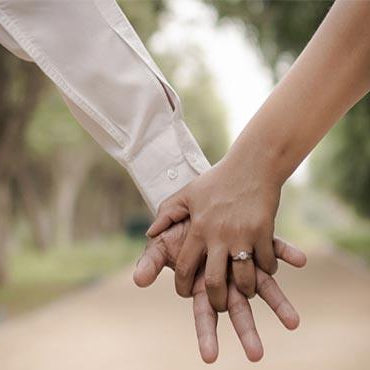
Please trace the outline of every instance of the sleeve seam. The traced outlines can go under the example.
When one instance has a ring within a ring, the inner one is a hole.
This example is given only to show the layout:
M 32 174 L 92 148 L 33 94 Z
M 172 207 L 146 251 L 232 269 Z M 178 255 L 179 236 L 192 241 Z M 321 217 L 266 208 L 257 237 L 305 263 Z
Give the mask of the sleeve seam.
M 125 37 L 119 29 L 119 28 L 123 26 L 127 28 L 135 35 L 136 33 L 129 21 L 126 17 L 122 12 L 120 8 L 114 0 L 113 1 L 109 0 L 114 8 L 115 14 L 118 20 L 114 24 L 109 20 L 107 15 L 103 13 L 101 7 L 97 5 L 97 1 L 95 0 L 94 5 L 104 20 L 104 21 L 121 40 L 133 51 L 143 65 L 146 74 L 153 82 L 157 90 L 160 94 L 162 100 L 165 106 L 166 111 L 170 114 L 172 114 L 179 109 L 179 102 L 173 101 L 174 109 L 172 109 L 170 99 L 170 95 L 167 95 L 165 90 L 167 86 L 167 81 L 158 73 L 155 70 L 146 59 Z M 140 38 L 138 37 L 139 41 L 141 42 Z
M 128 134 L 119 129 L 114 123 L 107 119 L 80 96 L 66 81 L 63 76 L 54 64 L 50 60 L 44 51 L 35 45 L 31 37 L 25 37 L 17 21 L 0 9 L 0 22 L 4 28 L 18 43 L 53 82 L 77 105 L 94 120 L 102 126 L 123 149 L 125 147 L 129 140 Z

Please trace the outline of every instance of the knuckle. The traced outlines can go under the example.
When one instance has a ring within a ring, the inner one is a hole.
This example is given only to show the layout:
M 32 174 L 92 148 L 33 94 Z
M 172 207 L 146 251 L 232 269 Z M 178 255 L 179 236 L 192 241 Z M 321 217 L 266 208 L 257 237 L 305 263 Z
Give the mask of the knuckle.
M 255 284 L 251 283 L 244 282 L 240 284 L 238 284 L 238 289 L 243 293 L 249 298 L 252 298 L 255 294 Z
M 268 259 L 262 259 L 262 261 L 258 263 L 263 271 L 271 275 L 276 273 L 278 266 L 276 258 L 270 258 Z
M 165 258 L 167 255 L 167 242 L 166 237 L 163 232 L 156 237 L 150 241 L 150 244 L 148 244 L 148 249 L 152 247 L 150 245 L 152 244 L 155 250 L 159 251 L 160 254 Z
M 178 279 L 182 281 L 190 279 L 191 275 L 191 270 L 190 266 L 187 263 L 180 261 L 176 264 L 175 274 L 176 273 Z
M 233 316 L 244 315 L 246 310 L 245 304 L 243 301 L 239 300 L 237 300 L 229 303 L 228 308 L 230 315 Z
M 202 237 L 201 236 L 204 232 L 205 223 L 203 219 L 201 218 L 194 218 L 196 219 L 192 220 L 192 226 L 191 230 L 194 237 L 198 238 Z
M 183 298 L 189 298 L 191 295 L 190 291 L 189 291 L 182 287 L 176 286 L 176 290 L 177 294 Z
M 219 235 L 221 239 L 225 239 L 225 241 L 230 241 L 230 237 L 236 238 L 234 237 L 240 235 L 244 234 L 245 226 L 236 222 L 232 223 L 227 222 L 223 222 L 217 227 Z
M 168 248 L 174 245 L 176 245 L 184 241 L 186 235 L 185 231 L 185 227 L 183 223 L 177 223 L 169 229 L 166 230 L 159 235 L 161 243 L 163 244 Z
M 289 251 L 286 244 L 287 243 L 283 244 L 282 245 L 280 251 L 281 258 L 284 260 L 288 260 L 289 258 Z
M 168 242 L 171 237 L 171 234 L 166 230 L 157 236 L 153 239 L 150 240 L 150 242 L 152 242 L 156 244 L 158 247 L 159 245 L 162 246 L 167 247 Z
M 222 313 L 220 312 L 225 312 L 227 309 L 227 303 L 225 302 L 214 302 L 213 301 L 212 306 L 215 310 L 216 311 Z
M 221 288 L 223 284 L 223 280 L 222 277 L 213 275 L 208 275 L 210 276 L 206 276 L 205 280 L 206 288 L 212 290 L 217 290 Z
M 266 278 L 260 282 L 260 283 L 257 288 L 257 292 L 263 296 L 264 295 L 271 289 L 274 283 L 274 281 L 270 276 L 266 276 Z
M 194 305 L 193 312 L 194 312 L 194 316 L 198 318 L 199 320 L 202 319 L 206 320 L 208 318 L 212 319 L 213 321 L 216 317 L 216 313 L 211 308 L 209 305 L 205 306 L 204 306 L 197 304 L 198 305 Z
M 169 206 L 169 200 L 165 200 L 159 205 L 158 209 L 158 213 L 164 212 Z
M 269 267 L 270 274 L 272 275 L 276 273 L 278 269 L 278 262 L 275 258 L 271 263 Z
M 273 244 L 277 246 L 277 255 L 284 260 L 287 261 L 289 260 L 291 249 L 289 248 L 290 246 L 288 243 L 282 240 L 280 240 L 279 243 L 277 243 Z
M 252 290 L 252 285 L 249 283 L 245 281 L 241 281 L 243 282 L 238 282 L 237 284 L 238 290 L 243 291 L 241 292 L 246 293 Z

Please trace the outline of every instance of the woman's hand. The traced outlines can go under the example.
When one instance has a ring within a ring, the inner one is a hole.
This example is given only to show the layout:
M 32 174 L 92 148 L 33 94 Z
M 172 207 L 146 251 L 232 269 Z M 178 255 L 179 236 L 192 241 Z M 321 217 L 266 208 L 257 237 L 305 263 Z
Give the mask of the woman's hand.
M 244 156 L 243 171 L 239 170 L 239 165 L 230 158 L 225 159 L 212 169 L 195 180 L 173 196 L 161 204 L 156 220 L 147 232 L 148 236 L 153 237 L 165 230 L 172 224 L 180 221 L 190 216 L 190 228 L 177 260 L 175 271 L 175 283 L 178 294 L 184 297 L 190 297 L 193 285 L 195 274 L 206 258 L 205 280 L 208 296 L 213 307 L 218 311 L 224 311 L 227 307 L 227 272 L 229 257 L 233 257 L 244 251 L 253 255 L 253 259 L 240 260 L 231 262 L 231 267 L 237 288 L 248 297 L 252 297 L 255 293 L 256 277 L 254 262 L 265 272 L 269 274 L 275 273 L 277 269 L 277 261 L 274 254 L 273 245 L 274 220 L 280 198 L 280 187 L 273 183 L 266 175 L 266 171 L 258 168 L 253 160 L 254 156 Z
M 227 293 L 226 274 L 228 256 L 244 252 L 254 252 L 254 261 L 265 271 L 271 273 L 276 270 L 276 261 L 272 252 L 272 238 L 275 215 L 279 201 L 280 187 L 339 118 L 370 90 L 370 29 L 368 25 L 370 17 L 370 2 L 337 0 L 320 27 L 299 57 L 243 131 L 232 148 L 227 159 L 204 175 L 200 177 L 163 204 L 156 220 L 149 231 L 148 236 L 154 236 L 170 225 L 190 215 L 191 229 L 180 253 L 176 268 L 176 287 L 179 294 L 185 296 L 190 294 L 195 272 L 207 253 L 206 278 L 207 291 L 214 308 L 225 310 Z M 232 268 L 238 289 L 248 296 L 253 295 L 255 286 L 254 264 L 251 260 L 232 262 Z

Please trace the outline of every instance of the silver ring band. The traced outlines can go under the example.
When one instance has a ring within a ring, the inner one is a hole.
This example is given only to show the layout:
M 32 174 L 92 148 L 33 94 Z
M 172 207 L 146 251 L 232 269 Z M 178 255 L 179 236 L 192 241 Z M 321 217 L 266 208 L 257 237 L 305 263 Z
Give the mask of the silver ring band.
M 253 258 L 253 253 L 245 251 L 240 251 L 237 255 L 233 256 L 232 257 L 232 261 L 241 261 L 252 260 Z

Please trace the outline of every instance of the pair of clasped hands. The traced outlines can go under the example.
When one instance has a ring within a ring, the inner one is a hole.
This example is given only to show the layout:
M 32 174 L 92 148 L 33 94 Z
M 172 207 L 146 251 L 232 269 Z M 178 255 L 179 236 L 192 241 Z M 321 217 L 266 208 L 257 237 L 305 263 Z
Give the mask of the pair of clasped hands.
M 370 2 L 360 2 L 336 0 L 321 25 L 304 50 L 245 128 L 224 158 L 214 167 L 194 180 L 160 205 L 156 219 L 146 234 L 151 238 L 138 266 L 133 279 L 140 286 L 147 286 L 152 283 L 165 265 L 174 269 L 176 290 L 183 297 L 193 296 L 195 321 L 201 355 L 206 362 L 216 361 L 218 350 L 216 330 L 217 312 L 228 310 L 232 323 L 249 359 L 253 361 L 259 360 L 263 354 L 263 348 L 256 329 L 248 300 L 257 293 L 272 309 L 288 329 L 295 329 L 299 323 L 298 315 L 271 276 L 276 272 L 278 258 L 296 267 L 303 267 L 307 261 L 305 255 L 274 235 L 274 222 L 279 203 L 282 185 L 308 154 L 343 115 L 370 90 L 370 34 L 368 25 L 370 17 Z
M 287 329 L 295 329 L 299 323 L 298 315 L 271 275 L 276 272 L 278 258 L 296 267 L 303 267 L 306 262 L 305 254 L 273 235 L 275 218 L 281 189 L 270 182 L 258 176 L 256 169 L 249 171 L 237 171 L 238 163 L 228 156 L 207 172 L 199 177 L 161 204 L 157 217 L 147 233 L 150 238 L 144 253 L 138 263 L 134 278 L 137 285 L 143 287 L 149 286 L 156 278 L 165 265 L 175 270 L 175 283 L 177 293 L 183 297 L 193 297 L 194 302 L 193 307 L 200 352 L 204 361 L 210 363 L 216 360 L 218 353 L 218 347 L 216 329 L 218 312 L 228 311 L 231 321 L 249 360 L 258 361 L 263 357 L 263 348 L 255 326 L 251 309 L 248 300 L 257 293 L 272 309 Z

